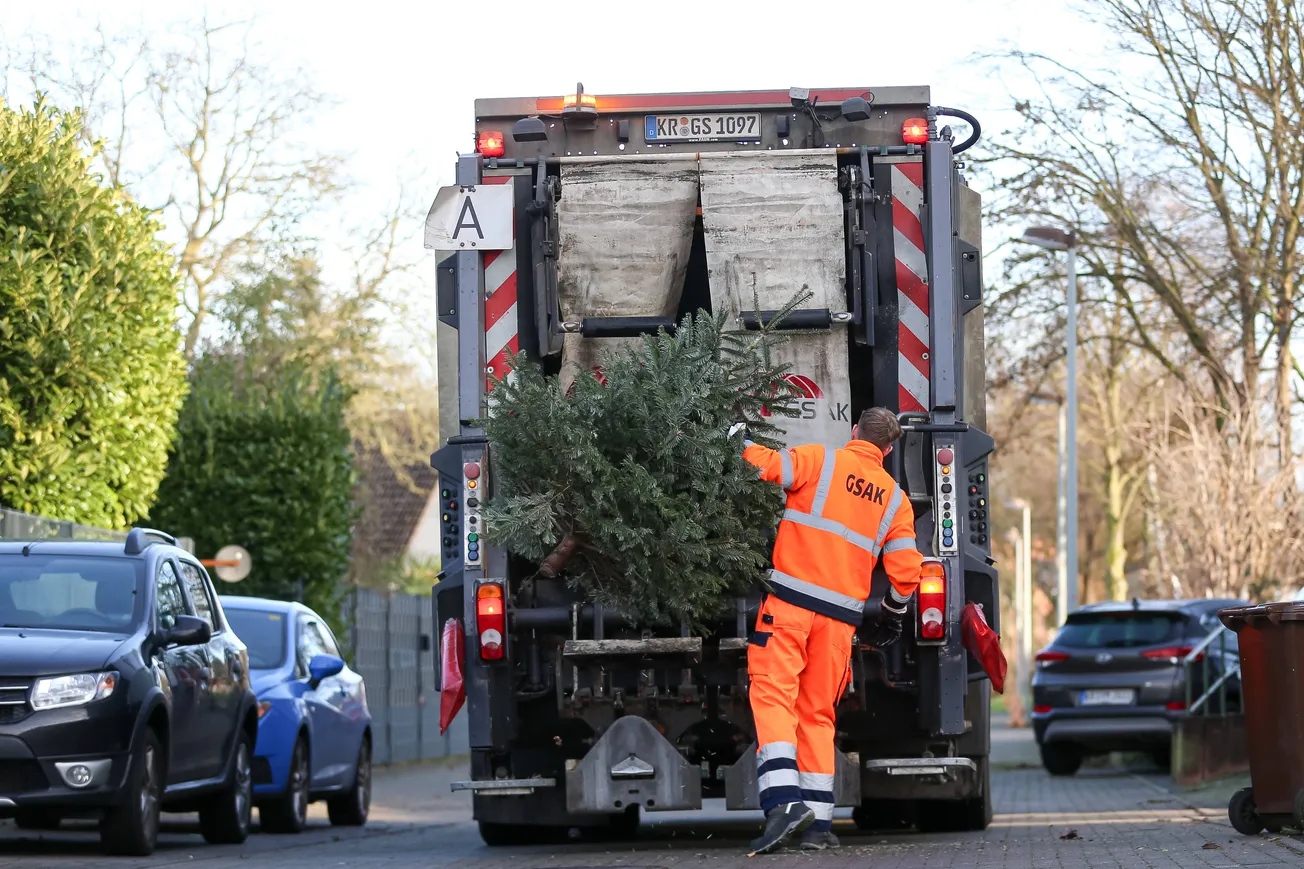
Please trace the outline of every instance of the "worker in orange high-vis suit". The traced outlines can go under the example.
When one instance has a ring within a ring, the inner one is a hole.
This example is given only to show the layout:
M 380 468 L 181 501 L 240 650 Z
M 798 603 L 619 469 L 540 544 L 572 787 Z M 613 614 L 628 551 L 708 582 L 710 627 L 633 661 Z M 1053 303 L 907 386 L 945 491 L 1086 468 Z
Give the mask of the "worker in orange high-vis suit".
M 758 786 L 767 821 L 763 835 L 752 843 L 752 854 L 772 851 L 800 831 L 802 849 L 819 850 L 839 845 L 830 827 L 834 808 L 835 708 L 849 680 L 853 635 L 861 625 L 874 567 L 881 557 L 892 588 L 884 598 L 877 632 L 866 640 L 881 648 L 900 638 L 907 602 L 919 584 L 922 559 L 916 546 L 913 511 L 908 499 L 882 465 L 902 431 L 895 415 L 885 408 L 872 408 L 861 414 L 848 444 L 839 450 L 808 444 L 775 451 L 745 439 L 743 457 L 760 468 L 760 478 L 779 484 L 788 494 L 773 553 L 773 568 L 749 646 L 750 699 L 757 735 Z M 745 429 L 740 423 L 730 430 L 731 435 Z

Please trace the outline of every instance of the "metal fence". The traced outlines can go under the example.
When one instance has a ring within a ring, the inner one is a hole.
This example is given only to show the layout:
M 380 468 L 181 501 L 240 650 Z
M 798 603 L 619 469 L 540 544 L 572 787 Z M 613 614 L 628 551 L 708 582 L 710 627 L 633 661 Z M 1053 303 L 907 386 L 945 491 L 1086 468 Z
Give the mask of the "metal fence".
M 440 640 L 433 624 L 431 598 L 399 594 L 390 595 L 359 588 L 350 594 L 346 615 L 351 625 L 352 666 L 365 680 L 368 702 L 373 719 L 373 754 L 376 763 L 400 763 L 469 753 L 465 712 L 459 714 L 445 735 L 439 735 L 440 699 L 434 680 L 435 645 Z

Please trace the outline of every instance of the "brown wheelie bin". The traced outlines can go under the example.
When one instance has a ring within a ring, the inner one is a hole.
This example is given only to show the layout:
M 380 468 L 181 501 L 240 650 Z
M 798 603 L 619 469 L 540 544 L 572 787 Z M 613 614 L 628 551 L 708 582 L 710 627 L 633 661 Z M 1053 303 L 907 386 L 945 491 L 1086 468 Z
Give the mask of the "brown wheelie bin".
M 1219 610 L 1220 621 L 1238 635 L 1242 693 L 1251 787 L 1240 789 L 1229 801 L 1228 816 L 1234 828 L 1244 835 L 1254 835 L 1265 829 L 1277 833 L 1285 825 L 1304 826 L 1304 601 L 1292 601 Z

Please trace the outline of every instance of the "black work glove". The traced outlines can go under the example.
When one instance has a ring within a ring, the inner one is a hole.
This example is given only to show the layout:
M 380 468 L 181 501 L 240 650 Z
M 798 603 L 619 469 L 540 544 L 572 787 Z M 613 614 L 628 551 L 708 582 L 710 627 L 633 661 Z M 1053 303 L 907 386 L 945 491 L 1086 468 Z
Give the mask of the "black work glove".
M 907 609 L 906 604 L 894 605 L 886 595 L 881 603 L 880 616 L 878 626 L 870 632 L 867 641 L 869 646 L 879 649 L 887 648 L 897 642 L 902 636 L 904 619 Z

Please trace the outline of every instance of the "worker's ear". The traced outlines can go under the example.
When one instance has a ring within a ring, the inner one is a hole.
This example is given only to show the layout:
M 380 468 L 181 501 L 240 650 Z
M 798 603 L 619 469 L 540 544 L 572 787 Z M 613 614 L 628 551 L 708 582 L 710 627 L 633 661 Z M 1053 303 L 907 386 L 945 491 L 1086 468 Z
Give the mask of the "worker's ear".
M 885 457 L 891 453 L 894 449 L 894 445 L 890 445 L 886 446 L 882 451 L 882 455 Z
M 851 435 L 851 439 L 854 440 L 859 439 L 859 432 L 858 423 L 853 425 L 853 427 Z

